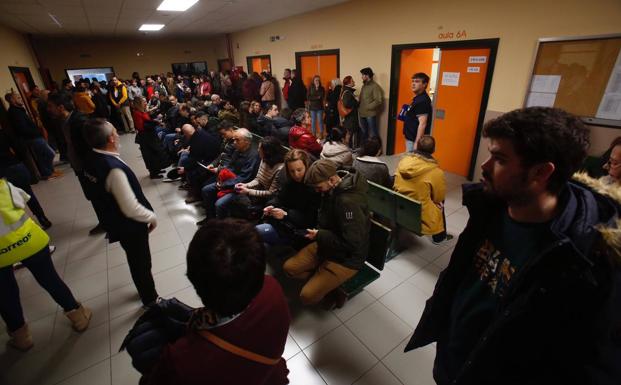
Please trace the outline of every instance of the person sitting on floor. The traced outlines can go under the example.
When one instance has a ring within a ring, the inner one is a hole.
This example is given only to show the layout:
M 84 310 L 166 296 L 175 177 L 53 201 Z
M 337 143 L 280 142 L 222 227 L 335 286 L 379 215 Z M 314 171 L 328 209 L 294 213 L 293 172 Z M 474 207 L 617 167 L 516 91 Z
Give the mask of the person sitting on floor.
M 188 200 L 192 197 L 198 197 L 200 190 L 201 176 L 205 171 L 199 164 L 207 165 L 215 160 L 220 153 L 220 138 L 214 133 L 206 131 L 202 129 L 195 129 L 191 124 L 185 124 L 182 128 L 182 133 L 186 139 L 189 149 L 186 156 L 181 157 L 177 170 L 180 175 L 185 175 L 188 183 L 190 187 Z
M 443 204 L 445 198 L 446 188 L 444 173 L 432 155 L 435 150 L 435 141 L 432 136 L 424 135 L 418 141 L 415 152 L 409 153 L 399 162 L 395 176 L 394 190 L 421 203 L 421 232 L 425 235 L 431 235 L 434 243 L 442 242 L 447 238 Z
M 370 225 L 367 191 L 368 187 L 366 180 L 358 174 L 345 171 L 337 171 L 336 165 L 331 160 L 321 159 L 311 165 L 305 176 L 305 183 L 314 187 L 317 192 L 322 193 L 322 198 L 318 216 L 318 229 L 308 229 L 306 236 L 312 242 L 284 263 L 283 269 L 289 277 L 307 281 L 299 295 L 303 304 L 316 304 L 324 300 L 324 308 L 342 307 L 346 300 L 345 293 L 339 290 L 340 285 L 354 276 L 363 266 L 368 254 Z
M 196 224 L 200 225 L 204 225 L 209 218 L 215 217 L 221 219 L 226 218 L 229 214 L 229 206 L 235 197 L 233 193 L 221 194 L 217 193 L 229 190 L 233 190 L 238 183 L 246 183 L 252 180 L 256 175 L 259 164 L 259 157 L 257 151 L 252 148 L 252 134 L 246 128 L 241 128 L 235 131 L 234 143 L 235 149 L 229 161 L 217 168 L 212 165 L 208 166 L 208 170 L 214 174 L 217 175 L 224 170 L 231 172 L 234 176 L 228 179 L 223 183 L 217 182 L 211 183 L 204 186 L 201 191 L 206 211 L 206 218 Z
M 264 274 L 266 266 L 265 250 L 257 233 L 251 225 L 244 221 L 228 219 L 224 220 L 211 220 L 203 227 L 198 229 L 189 246 L 187 256 L 187 275 L 204 306 L 195 310 L 185 335 L 165 347 L 154 367 L 140 381 L 141 385 L 205 384 L 206 379 L 213 384 L 258 384 L 281 385 L 289 383 L 286 360 L 282 357 L 287 339 L 290 317 L 287 301 L 279 284 L 273 277 Z
M 337 166 L 337 168 L 350 167 L 353 162 L 352 150 L 345 143 L 345 136 L 340 128 L 333 128 L 324 144 L 320 155 L 321 159 L 328 159 L 333 161 Z

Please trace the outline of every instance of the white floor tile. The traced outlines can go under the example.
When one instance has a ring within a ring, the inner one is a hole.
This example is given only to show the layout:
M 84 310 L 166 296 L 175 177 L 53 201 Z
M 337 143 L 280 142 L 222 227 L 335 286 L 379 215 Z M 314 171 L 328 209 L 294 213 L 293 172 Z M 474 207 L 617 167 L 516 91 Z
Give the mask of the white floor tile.
M 287 361 L 287 367 L 290 372 L 288 376 L 290 385 L 326 385 L 326 382 L 322 378 L 303 352 L 300 352 Z
M 156 274 L 154 274 L 155 287 L 160 296 L 165 297 L 169 296 L 171 294 L 191 286 L 191 284 L 187 278 L 186 273 L 187 270 L 185 264 L 183 264 Z
M 105 248 L 100 254 L 96 254 L 90 257 L 80 261 L 68 262 L 65 268 L 64 275 L 64 279 L 68 282 L 87 277 L 93 275 L 102 271 L 107 270 L 107 258 Z
M 443 270 L 438 266 L 433 264 L 429 264 L 420 271 L 412 276 L 407 282 L 411 283 L 422 290 L 426 293 L 431 296 L 433 292 L 440 273 Z
M 174 231 L 170 231 L 162 233 L 156 236 L 149 236 L 150 251 L 152 254 L 156 252 L 173 246 L 182 243 L 178 235 L 176 230 Z
M 111 381 L 111 371 L 110 358 L 103 361 L 57 384 L 60 385 L 82 385 L 86 384 L 93 385 L 110 385 Z
M 341 325 L 340 320 L 331 312 L 313 308 L 304 308 L 297 312 L 292 309 L 292 322 L 290 326 L 290 334 L 301 349 L 304 349 L 332 330 Z
M 361 378 L 353 384 L 356 385 L 401 385 L 401 383 L 381 362 L 376 365 Z
M 87 277 L 67 282 L 67 284 L 74 296 L 79 301 L 85 301 L 98 296 L 108 293 L 108 270 L 104 270 Z
M 108 290 L 115 290 L 120 288 L 129 284 L 134 284 L 132 279 L 128 264 L 124 263 L 110 268 L 108 271 L 108 282 L 109 286 Z
M 131 358 L 127 352 L 121 352 L 111 357 L 112 385 L 137 385 L 141 376 L 139 372 L 131 366 Z
M 119 351 L 123 341 L 127 335 L 134 325 L 137 319 L 142 315 L 142 311 L 132 311 L 111 320 L 110 323 L 110 342 L 109 340 L 112 355 L 119 353 L 128 355 L 126 351 L 120 352 Z
M 333 310 L 333 312 L 343 323 L 367 307 L 371 304 L 377 300 L 365 290 L 363 291 L 352 298 L 348 300 L 342 308 Z
M 28 297 L 21 300 L 22 307 L 25 318 L 30 321 L 33 321 L 55 313 L 57 308 L 57 304 L 55 302 L 47 292 L 43 291 L 44 292 Z
M 155 274 L 182 264 L 185 264 L 186 258 L 186 251 L 182 244 L 178 244 L 176 245 L 159 251 L 152 254 L 152 273 Z
M 432 374 L 433 362 L 435 358 L 435 346 L 429 345 L 404 354 L 404 349 L 410 339 L 407 338 L 382 361 L 390 371 L 395 374 L 400 381 L 406 385 L 435 385 Z
M 425 267 L 430 262 L 416 255 L 412 250 L 408 249 L 409 250 L 405 250 L 388 262 L 387 262 L 385 266 L 393 271 L 402 278 L 406 279 L 410 277 Z
M 110 319 L 113 319 L 121 315 L 131 312 L 137 312 L 142 306 L 139 296 L 133 283 L 111 291 L 109 293 Z
M 340 385 L 351 384 L 358 378 L 367 371 L 377 362 L 377 358 L 344 326 L 342 325 L 334 330 L 303 351 L 321 375 L 328 385 Z
M 291 335 L 289 334 L 287 338 L 285 348 L 283 354 L 283 359 L 288 360 L 301 351 L 300 347 L 297 344 Z
M 405 277 L 401 277 L 396 273 L 390 269 L 385 268 L 381 273 L 380 277 L 367 286 L 365 290 L 375 298 L 380 298 L 391 290 L 396 287 L 405 280 Z
M 92 317 L 88 328 L 93 328 L 105 323 L 109 322 L 109 314 L 108 293 L 104 294 L 81 303 L 92 311 Z M 52 339 L 55 343 L 59 343 L 79 333 L 73 330 L 70 322 L 65 315 L 63 309 L 60 307 L 56 313 L 56 317 Z
M 376 302 L 362 311 L 345 323 L 351 332 L 362 341 L 367 348 L 377 357 L 381 359 L 398 345 L 413 329 L 405 323 L 380 302 Z
M 409 282 L 404 282 L 396 288 L 391 291 L 379 300 L 383 304 L 405 322 L 412 328 L 416 328 L 424 309 L 426 301 L 429 297 L 429 295 Z
M 87 229 L 84 236 L 74 235 L 77 239 L 75 239 L 71 242 L 67 259 L 68 263 L 74 262 L 86 258 L 105 253 L 106 249 L 106 241 L 103 234 L 100 234 L 92 236 L 88 236 L 88 229 Z

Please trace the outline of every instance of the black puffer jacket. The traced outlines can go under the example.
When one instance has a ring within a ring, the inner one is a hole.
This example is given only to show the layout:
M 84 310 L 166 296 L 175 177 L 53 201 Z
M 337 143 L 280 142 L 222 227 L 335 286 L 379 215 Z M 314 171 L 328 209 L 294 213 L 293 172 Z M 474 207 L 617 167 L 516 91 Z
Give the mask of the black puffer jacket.
M 617 224 L 619 217 L 618 205 L 612 200 L 578 183 L 569 183 L 561 195 L 561 212 L 550 224 L 550 241 L 515 274 L 489 326 L 483 333 L 455 378 L 449 378 L 438 368 L 446 366 L 436 358 L 433 376 L 438 384 L 565 384 L 621 384 L 621 349 L 614 336 L 619 330 L 619 313 L 621 309 L 619 292 L 620 278 L 619 268 L 615 263 L 618 251 L 610 247 L 597 229 L 605 225 L 608 240 L 621 240 Z M 447 268 L 441 273 L 432 296 L 427 302 L 424 312 L 412 338 L 406 348 L 405 352 L 437 341 L 437 353 L 440 358 L 449 344 L 446 340 L 454 298 L 475 254 L 493 225 L 507 208 L 501 203 L 493 201 L 483 193 L 481 185 L 464 185 L 464 200 L 471 217 L 459 239 Z

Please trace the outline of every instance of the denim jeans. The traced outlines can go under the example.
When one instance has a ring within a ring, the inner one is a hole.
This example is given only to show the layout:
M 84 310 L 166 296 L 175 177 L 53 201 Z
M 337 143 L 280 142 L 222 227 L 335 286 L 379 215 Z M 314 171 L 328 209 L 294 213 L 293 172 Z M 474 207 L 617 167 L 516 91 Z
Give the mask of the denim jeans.
M 407 139 L 405 141 L 406 147 L 406 151 L 409 152 L 414 152 L 414 148 L 415 142 Z
M 58 275 L 52 261 L 48 245 L 46 245 L 43 249 L 32 256 L 23 260 L 22 263 L 32 274 L 36 280 L 52 297 L 65 311 L 77 309 L 79 305 L 68 287 Z M 5 322 L 9 331 L 12 332 L 23 326 L 25 322 L 21 305 L 19 293 L 19 288 L 16 281 L 12 265 L 0 268 L 0 315 Z
M 170 152 L 176 152 L 176 149 L 175 140 L 181 138 L 175 133 L 171 133 L 173 134 L 166 134 L 164 137 L 163 141 L 163 145 L 166 150 Z
M 266 223 L 260 224 L 255 226 L 255 228 L 259 234 L 262 239 L 263 243 L 270 245 L 270 246 L 275 245 L 283 245 L 288 244 L 287 240 L 282 238 L 276 230 L 271 224 Z
M 376 115 L 371 117 L 359 117 L 360 128 L 361 132 L 361 141 L 360 146 L 370 137 L 376 136 L 379 137 L 379 132 L 377 120 Z
M 311 124 L 313 135 L 317 136 L 318 138 L 318 134 L 322 136 L 324 132 L 323 111 L 324 110 L 312 110 L 310 111 L 311 119 Z
M 42 177 L 47 178 L 52 174 L 53 170 L 53 161 L 55 154 L 54 150 L 50 147 L 43 137 L 39 137 L 30 141 L 29 144 L 34 156 L 37 167 Z
M 206 214 L 208 218 L 213 218 L 214 216 L 219 219 L 223 219 L 229 217 L 229 205 L 234 201 L 236 194 L 232 192 L 223 196 L 218 199 L 217 194 L 218 190 L 215 182 L 204 186 L 201 191 L 201 195 L 205 204 Z

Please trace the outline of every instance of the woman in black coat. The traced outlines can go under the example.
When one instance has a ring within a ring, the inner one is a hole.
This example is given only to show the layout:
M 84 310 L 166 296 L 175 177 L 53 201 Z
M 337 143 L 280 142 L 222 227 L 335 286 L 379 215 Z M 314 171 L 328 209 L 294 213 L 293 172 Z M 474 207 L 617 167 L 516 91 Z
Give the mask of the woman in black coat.
M 289 245 L 299 250 L 310 241 L 304 237 L 307 229 L 316 227 L 318 211 L 321 197 L 312 187 L 303 183 L 306 171 L 312 162 L 311 157 L 306 151 L 298 149 L 292 149 L 285 156 L 285 166 L 277 176 L 280 189 L 277 195 L 264 210 L 265 223 L 256 226 L 264 242 L 270 245 Z
M 326 125 L 328 137 L 330 135 L 331 129 L 336 127 L 340 127 L 340 121 L 338 112 L 338 108 L 337 104 L 342 90 L 341 80 L 337 78 L 331 81 L 327 96 L 326 102 L 327 106 L 326 111 Z
M 299 108 L 306 108 L 305 103 L 307 99 L 307 89 L 300 77 L 296 75 L 296 71 L 295 70 L 291 73 L 295 75 L 292 80 L 289 90 L 288 97 L 288 107 L 293 111 Z
M 110 116 L 110 112 L 108 108 L 108 102 L 106 97 L 102 94 L 99 86 L 95 84 L 91 84 L 90 89 L 92 95 L 91 99 L 95 105 L 95 109 L 92 115 L 93 117 L 102 118 L 109 120 Z
M 360 139 L 360 131 L 358 119 L 358 102 L 354 95 L 355 88 L 355 82 L 351 76 L 346 76 L 343 81 L 343 89 L 342 98 L 344 108 L 352 110 L 344 117 L 343 128 L 347 131 L 348 141 L 351 148 L 355 149 L 361 146 Z

